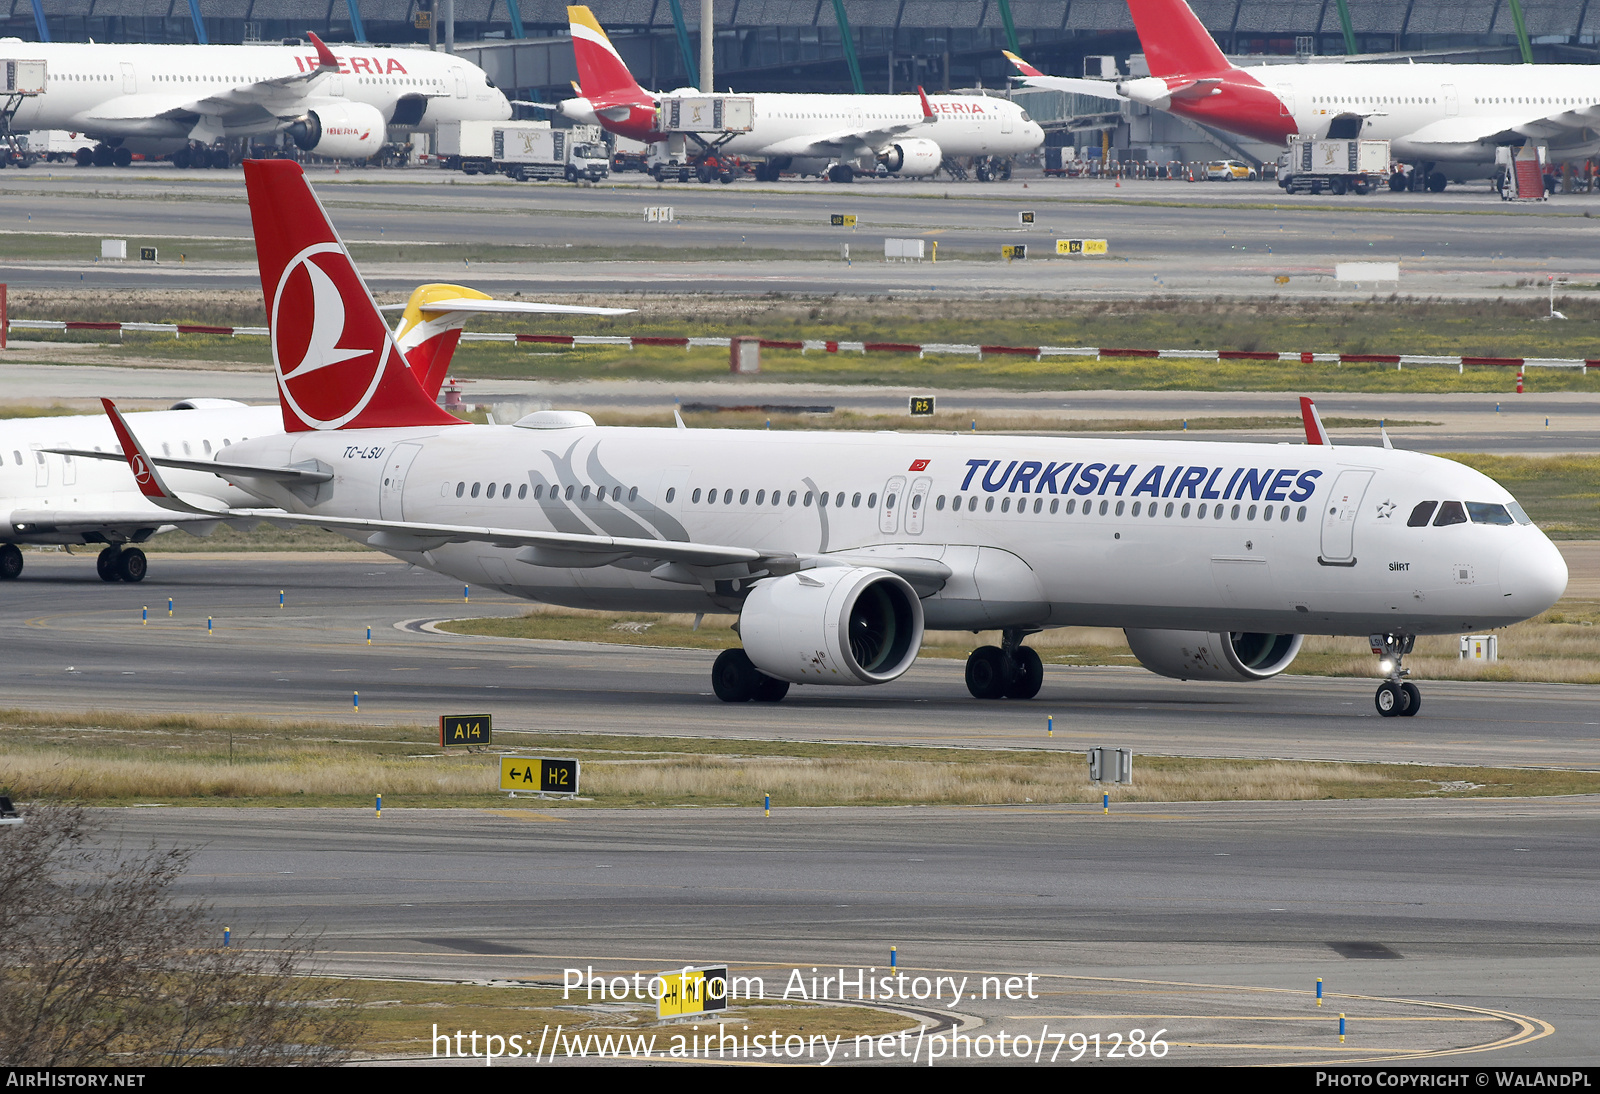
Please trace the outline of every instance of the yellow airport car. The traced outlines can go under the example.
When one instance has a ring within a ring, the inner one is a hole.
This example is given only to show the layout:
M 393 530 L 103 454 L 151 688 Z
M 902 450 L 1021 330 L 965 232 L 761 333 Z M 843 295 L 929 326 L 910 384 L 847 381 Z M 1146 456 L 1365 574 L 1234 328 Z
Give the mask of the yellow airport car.
M 1206 163 L 1206 181 L 1228 181 L 1239 180 L 1256 181 L 1259 177 L 1257 170 L 1242 162 L 1233 160 L 1217 160 Z

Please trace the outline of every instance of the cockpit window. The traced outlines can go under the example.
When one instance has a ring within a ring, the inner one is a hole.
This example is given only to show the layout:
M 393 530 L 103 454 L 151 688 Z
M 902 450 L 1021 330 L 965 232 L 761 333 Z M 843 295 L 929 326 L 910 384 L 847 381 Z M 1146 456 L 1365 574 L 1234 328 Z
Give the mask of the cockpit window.
M 1462 503 L 1455 501 L 1445 501 L 1440 505 L 1438 514 L 1434 521 L 1434 526 L 1439 527 L 1467 522 L 1468 518 Z
M 1496 503 L 1466 502 L 1466 507 L 1470 518 L 1473 523 L 1498 525 L 1510 525 L 1514 523 L 1513 518 L 1506 506 Z
M 1030 116 L 1024 109 L 1021 113 L 1021 120 L 1025 122 L 1033 121 Z
M 1508 507 L 1513 517 L 1518 524 L 1525 525 L 1532 525 L 1531 519 L 1517 502 L 1513 501 Z
M 1414 508 L 1407 522 L 1407 527 L 1426 527 L 1438 503 L 1437 501 L 1422 501 Z
M 497 86 L 492 79 L 485 73 L 485 85 L 493 90 Z

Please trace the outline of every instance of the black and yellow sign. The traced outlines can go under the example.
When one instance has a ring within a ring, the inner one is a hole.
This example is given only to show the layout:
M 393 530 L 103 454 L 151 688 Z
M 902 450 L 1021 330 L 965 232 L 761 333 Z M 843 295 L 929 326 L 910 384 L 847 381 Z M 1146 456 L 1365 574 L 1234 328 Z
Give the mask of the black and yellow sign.
M 414 28 L 421 30 L 426 30 L 431 28 L 433 24 L 433 13 L 430 11 L 423 11 L 419 10 L 414 15 Z
M 1002 256 L 1008 261 L 1027 259 L 1027 244 L 1011 244 L 1002 246 Z
M 521 791 L 545 794 L 577 794 L 579 787 L 580 762 L 575 759 L 562 759 L 519 757 L 501 757 L 501 789 L 505 791 Z
M 909 402 L 909 413 L 913 416 L 932 416 L 935 412 L 935 396 L 911 396 Z
M 833 226 L 855 228 L 857 225 L 857 214 L 836 214 L 830 214 L 830 225 Z
M 1035 223 L 1035 213 L 1032 211 L 1021 211 L 1019 214 L 1019 223 L 1025 225 L 1031 225 Z
M 158 260 L 158 249 L 155 247 L 141 247 L 139 253 L 140 260 L 154 262 Z
M 661 995 L 658 1005 L 658 1018 L 697 1014 L 727 1009 L 728 975 L 726 966 L 674 970 L 659 974 Z
M 1056 254 L 1061 255 L 1103 255 L 1108 253 L 1108 241 L 1104 240 L 1080 239 L 1061 239 L 1056 241 Z
M 490 715 L 453 716 L 449 715 L 439 717 L 441 747 L 462 747 L 476 745 L 488 745 L 492 743 L 492 719 Z

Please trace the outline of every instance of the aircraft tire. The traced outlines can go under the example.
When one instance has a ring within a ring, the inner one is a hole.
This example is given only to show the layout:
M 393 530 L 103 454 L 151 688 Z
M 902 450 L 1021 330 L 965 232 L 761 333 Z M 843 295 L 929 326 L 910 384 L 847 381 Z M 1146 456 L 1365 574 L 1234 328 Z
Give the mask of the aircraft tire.
M 764 677 L 755 667 L 745 652 L 739 648 L 723 650 L 714 663 L 712 673 L 713 691 L 722 702 L 734 703 L 747 702 L 755 698 Z
M 113 150 L 112 157 L 112 162 L 114 166 L 121 168 L 131 166 L 132 158 L 132 152 L 127 148 L 123 147 L 119 147 Z
M 1004 697 L 1011 681 L 1007 669 L 1014 666 L 1008 666 L 1006 657 L 1000 647 L 984 646 L 973 651 L 966 662 L 965 679 L 970 695 L 978 699 L 999 699 Z
M 1391 192 L 1402 192 L 1409 188 L 1407 180 L 1404 174 L 1396 172 L 1390 176 L 1389 185 Z
M 1401 689 L 1408 701 L 1405 707 L 1401 712 L 1401 716 L 1408 717 L 1413 717 L 1419 712 L 1422 704 L 1420 690 L 1416 685 L 1410 682 L 1406 682 L 1401 685 Z
M 97 557 L 96 564 L 98 576 L 105 582 L 115 582 L 121 580 L 121 575 L 119 569 L 119 560 L 120 548 L 113 546 L 108 546 L 101 551 Z
M 113 161 L 113 149 L 106 145 L 102 144 L 97 146 L 92 150 L 93 164 L 99 167 L 111 166 Z
M 1391 681 L 1387 681 L 1379 686 L 1375 694 L 1375 707 L 1380 715 L 1387 718 L 1401 716 L 1404 712 L 1409 698 L 1399 685 Z
M 148 571 L 148 563 L 144 552 L 137 548 L 130 547 L 122 551 L 117 561 L 117 571 L 122 580 L 131 583 L 137 583 L 143 581 Z
M 1014 658 L 1015 666 L 1015 674 L 1005 693 L 1006 698 L 1024 700 L 1035 698 L 1043 684 L 1044 669 L 1040 655 L 1032 647 L 1019 647 Z
M 754 701 L 758 702 L 775 703 L 781 701 L 786 695 L 790 687 L 790 682 L 766 676 L 763 674 L 753 697 Z
M 94 154 L 93 149 L 86 147 L 80 147 L 75 151 L 74 158 L 78 166 L 84 167 L 92 166 L 94 161 Z
M 20 576 L 24 567 L 24 558 L 20 550 L 14 543 L 0 544 L 0 580 L 14 580 Z

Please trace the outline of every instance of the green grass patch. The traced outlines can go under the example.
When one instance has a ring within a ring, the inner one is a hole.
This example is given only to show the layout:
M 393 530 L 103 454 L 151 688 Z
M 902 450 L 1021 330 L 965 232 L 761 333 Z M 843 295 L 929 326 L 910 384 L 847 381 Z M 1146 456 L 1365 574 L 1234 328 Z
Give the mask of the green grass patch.
M 1529 514 L 1547 534 L 1556 539 L 1594 538 L 1600 535 L 1600 455 L 1568 455 L 1549 457 L 1502 456 L 1467 453 L 1451 453 L 1445 455 L 1489 476 L 1513 493 Z

